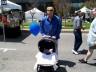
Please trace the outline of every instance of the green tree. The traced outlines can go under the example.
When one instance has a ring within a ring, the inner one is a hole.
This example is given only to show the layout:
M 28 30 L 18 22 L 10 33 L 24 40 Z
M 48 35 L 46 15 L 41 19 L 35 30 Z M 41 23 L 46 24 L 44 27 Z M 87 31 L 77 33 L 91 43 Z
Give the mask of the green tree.
M 59 13 L 59 15 L 64 16 L 64 14 L 71 12 L 70 11 L 71 5 L 70 0 L 53 0 L 54 5 L 57 13 Z
M 96 7 L 96 0 L 88 0 L 83 4 L 89 8 L 93 8 Z

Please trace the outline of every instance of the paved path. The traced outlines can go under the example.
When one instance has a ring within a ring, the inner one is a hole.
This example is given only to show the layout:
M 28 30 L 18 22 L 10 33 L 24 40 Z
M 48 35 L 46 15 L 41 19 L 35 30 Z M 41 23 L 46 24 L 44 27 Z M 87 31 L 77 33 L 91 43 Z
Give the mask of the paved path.
M 2 42 L 2 38 L 1 36 L 0 49 L 0 72 L 34 72 L 36 71 L 33 71 L 33 67 L 36 61 L 35 56 L 38 51 L 37 46 L 37 44 L 41 37 L 38 34 L 38 37 L 33 37 L 35 36 L 30 35 L 30 33 L 23 33 L 22 39 L 21 37 L 17 39 L 7 39 L 7 41 L 6 42 Z M 72 50 L 74 42 L 74 37 L 72 33 L 62 33 L 61 35 L 61 39 L 59 41 L 59 58 L 61 66 L 61 70 L 64 70 L 59 72 L 96 72 L 96 51 L 94 51 L 94 53 L 90 60 L 89 59 L 89 64 L 82 64 L 78 62 L 78 58 L 79 59 L 85 56 L 84 54 L 76 55 L 72 54 L 71 50 Z M 80 50 L 85 49 L 87 49 L 87 42 L 86 44 L 87 33 L 84 33 L 83 36 L 83 43 L 80 49 Z M 26 37 L 23 37 L 24 36 Z
M 66 33 L 72 33 L 73 31 L 73 29 L 62 29 L 61 32 Z M 86 29 L 81 31 L 84 33 L 88 33 L 89 31 L 89 29 Z M 29 29 L 23 29 L 21 30 L 25 30 L 29 31 Z

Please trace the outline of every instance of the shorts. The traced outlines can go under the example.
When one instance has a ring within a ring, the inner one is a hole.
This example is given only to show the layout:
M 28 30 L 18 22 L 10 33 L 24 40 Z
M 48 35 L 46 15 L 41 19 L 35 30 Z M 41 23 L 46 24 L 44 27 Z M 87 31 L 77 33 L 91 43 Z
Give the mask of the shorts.
M 92 46 L 88 47 L 91 49 L 96 49 L 96 45 Z

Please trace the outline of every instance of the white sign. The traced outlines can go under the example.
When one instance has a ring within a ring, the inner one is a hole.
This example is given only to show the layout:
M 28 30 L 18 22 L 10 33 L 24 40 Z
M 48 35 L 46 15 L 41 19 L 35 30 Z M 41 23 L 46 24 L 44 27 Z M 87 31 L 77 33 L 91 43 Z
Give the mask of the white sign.
M 1 0 L 1 5 L 7 5 L 7 0 Z

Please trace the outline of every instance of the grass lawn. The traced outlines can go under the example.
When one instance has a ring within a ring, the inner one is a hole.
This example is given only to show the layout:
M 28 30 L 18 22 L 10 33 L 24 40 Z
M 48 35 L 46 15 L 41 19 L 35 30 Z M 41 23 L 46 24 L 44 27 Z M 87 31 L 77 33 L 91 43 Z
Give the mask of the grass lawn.
M 65 21 L 66 20 L 62 20 L 62 29 L 72 29 L 73 28 L 73 24 L 71 20 L 72 19 L 68 19 Z M 83 26 L 85 29 L 89 29 L 90 27 L 90 23 L 89 22 L 85 22 L 84 21 Z M 32 22 L 26 22 L 22 25 L 24 25 L 23 28 L 24 29 L 29 29 L 30 23 Z
M 69 19 L 69 20 L 64 21 L 63 19 L 62 24 L 62 29 L 72 29 L 73 28 L 73 24 L 72 20 Z M 89 22 L 85 22 L 84 21 L 83 26 L 85 29 L 89 29 L 90 27 L 90 23 Z

